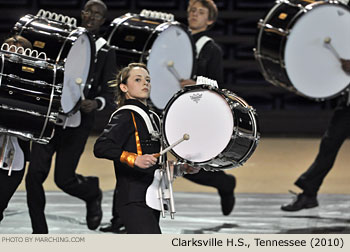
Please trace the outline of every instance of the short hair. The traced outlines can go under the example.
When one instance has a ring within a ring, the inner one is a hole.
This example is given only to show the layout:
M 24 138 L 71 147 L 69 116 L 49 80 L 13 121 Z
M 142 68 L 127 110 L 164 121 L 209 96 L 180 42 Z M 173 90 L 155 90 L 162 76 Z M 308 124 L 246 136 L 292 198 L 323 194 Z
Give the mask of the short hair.
M 8 38 L 3 42 L 6 43 L 10 45 L 16 45 L 17 43 L 22 47 L 25 49 L 30 48 L 28 49 L 32 49 L 33 48 L 31 42 L 25 38 L 19 35 L 15 35 Z
M 113 88 L 117 87 L 116 89 L 117 103 L 118 107 L 123 106 L 125 101 L 125 93 L 121 91 L 120 86 L 120 84 L 127 84 L 127 81 L 130 76 L 130 71 L 134 68 L 139 67 L 145 69 L 149 74 L 149 71 L 147 67 L 144 63 L 131 63 L 127 66 L 125 67 L 120 70 L 116 77 L 116 79 L 109 82 L 110 83 L 110 87 L 114 87 Z
M 189 0 L 188 9 L 187 7 L 187 12 L 189 12 L 192 5 L 196 3 L 197 2 L 201 3 L 203 6 L 209 10 L 208 16 L 208 20 L 213 21 L 213 23 L 215 23 L 217 19 L 218 15 L 218 10 L 216 5 L 214 1 L 212 0 Z
M 91 0 L 87 1 L 84 7 L 85 10 L 88 6 L 95 4 L 97 4 L 103 7 L 104 11 L 104 15 L 106 15 L 108 9 L 106 4 L 103 1 L 99 0 Z

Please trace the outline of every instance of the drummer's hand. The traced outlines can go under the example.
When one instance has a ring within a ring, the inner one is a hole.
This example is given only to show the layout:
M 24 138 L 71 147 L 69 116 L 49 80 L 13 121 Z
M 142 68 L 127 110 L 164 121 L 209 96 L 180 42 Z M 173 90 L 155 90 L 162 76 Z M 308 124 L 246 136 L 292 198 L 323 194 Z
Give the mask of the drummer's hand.
M 195 85 L 196 83 L 194 80 L 190 79 L 185 79 L 187 80 L 182 80 L 181 79 L 180 84 L 182 88 L 189 85 Z
M 181 168 L 183 172 L 185 172 L 187 174 L 194 174 L 199 172 L 200 171 L 200 167 L 196 166 L 191 166 L 185 163 L 186 164 L 183 164 Z
M 151 154 L 145 154 L 143 155 L 137 156 L 135 161 L 135 165 L 139 167 L 144 169 L 149 168 L 157 163 L 157 158 L 155 157 Z
M 342 58 L 340 59 L 341 61 L 342 68 L 345 72 L 350 74 L 350 60 L 342 59 Z
M 81 102 L 81 108 L 82 112 L 87 113 L 89 113 L 97 109 L 98 105 L 97 101 L 95 100 L 86 99 Z

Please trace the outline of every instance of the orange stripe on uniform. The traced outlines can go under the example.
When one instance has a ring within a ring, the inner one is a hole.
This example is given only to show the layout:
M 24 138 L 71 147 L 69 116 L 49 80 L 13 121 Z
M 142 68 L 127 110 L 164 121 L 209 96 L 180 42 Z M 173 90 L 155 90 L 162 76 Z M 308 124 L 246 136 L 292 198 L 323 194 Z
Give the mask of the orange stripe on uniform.
M 136 123 L 135 119 L 134 114 L 135 113 L 131 112 L 133 120 L 133 121 L 135 128 L 135 137 L 136 141 L 137 153 L 138 155 L 142 155 L 142 151 L 140 141 L 138 132 Z

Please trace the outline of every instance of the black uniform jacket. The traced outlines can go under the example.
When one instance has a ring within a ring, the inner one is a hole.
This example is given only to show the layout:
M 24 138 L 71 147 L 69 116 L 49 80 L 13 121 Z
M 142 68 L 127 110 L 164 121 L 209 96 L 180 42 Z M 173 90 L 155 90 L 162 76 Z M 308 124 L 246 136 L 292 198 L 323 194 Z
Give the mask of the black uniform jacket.
M 96 63 L 94 67 L 95 68 L 92 76 L 93 78 L 92 84 L 91 88 L 87 97 L 88 99 L 92 99 L 98 96 L 104 97 L 107 103 L 114 103 L 114 89 L 110 88 L 109 81 L 115 79 L 117 71 L 115 51 L 105 44 L 99 51 L 96 58 Z
M 147 188 L 153 182 L 154 172 L 159 167 L 156 165 L 146 169 L 143 169 L 136 166 L 134 167 L 130 167 L 126 164 L 120 162 L 120 157 L 123 151 L 137 153 L 135 134 L 135 128 L 131 113 L 134 114 L 141 145 L 142 154 L 149 154 L 158 153 L 160 150 L 160 142 L 152 140 L 147 128 L 146 124 L 141 116 L 136 112 L 129 110 L 122 110 L 113 115 L 109 123 L 104 131 L 97 140 L 94 146 L 94 153 L 96 157 L 109 159 L 114 161 L 115 172 L 117 180 L 117 196 L 116 205 L 121 206 L 133 202 L 144 202 Z M 135 105 L 141 108 L 149 114 L 148 107 L 137 100 L 129 99 L 124 103 L 127 104 Z M 159 122 L 156 122 L 157 126 L 159 129 Z
M 108 46 L 109 45 L 104 45 L 99 51 L 96 58 L 96 62 L 94 68 L 93 74 L 92 76 L 93 80 L 91 84 L 91 87 L 86 98 L 89 99 L 93 99 L 97 97 L 104 97 L 106 104 L 106 106 L 114 106 L 115 92 L 114 88 L 111 88 L 108 82 L 115 79 L 117 70 L 116 62 L 116 58 L 115 51 Z M 96 111 L 91 111 L 93 112 L 87 113 L 82 112 L 82 127 L 91 128 L 94 122 L 95 114 Z M 100 108 L 102 104 L 99 100 L 95 100 L 98 102 L 98 108 Z
M 197 76 L 203 76 L 212 79 L 216 80 L 221 88 L 224 83 L 223 76 L 223 56 L 222 51 L 218 44 L 211 40 L 205 44 L 201 50 L 198 58 L 196 62 L 195 72 Z M 204 31 L 193 35 L 194 43 L 195 43 L 203 36 L 208 36 L 208 32 Z

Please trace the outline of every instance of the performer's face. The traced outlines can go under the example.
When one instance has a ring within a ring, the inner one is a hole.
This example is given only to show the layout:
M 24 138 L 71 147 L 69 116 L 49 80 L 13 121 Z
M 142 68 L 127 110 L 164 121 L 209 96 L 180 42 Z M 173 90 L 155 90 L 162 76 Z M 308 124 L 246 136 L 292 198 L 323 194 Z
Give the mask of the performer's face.
M 206 30 L 208 26 L 212 24 L 214 22 L 209 20 L 209 12 L 208 8 L 204 7 L 201 3 L 197 1 L 190 8 L 188 12 L 188 22 L 189 26 L 191 29 L 193 34 Z
M 137 99 L 144 103 L 145 103 L 148 98 L 149 98 L 151 89 L 150 78 L 149 73 L 144 68 L 140 67 L 134 67 L 130 72 L 127 80 L 127 84 L 121 84 L 120 87 L 122 91 L 126 94 L 126 99 Z
M 101 5 L 97 4 L 91 4 L 87 6 L 86 6 L 82 12 L 81 11 L 82 24 L 80 24 L 90 32 L 94 34 L 98 33 L 101 26 L 104 23 L 105 19 L 104 15 L 105 17 L 104 9 Z

